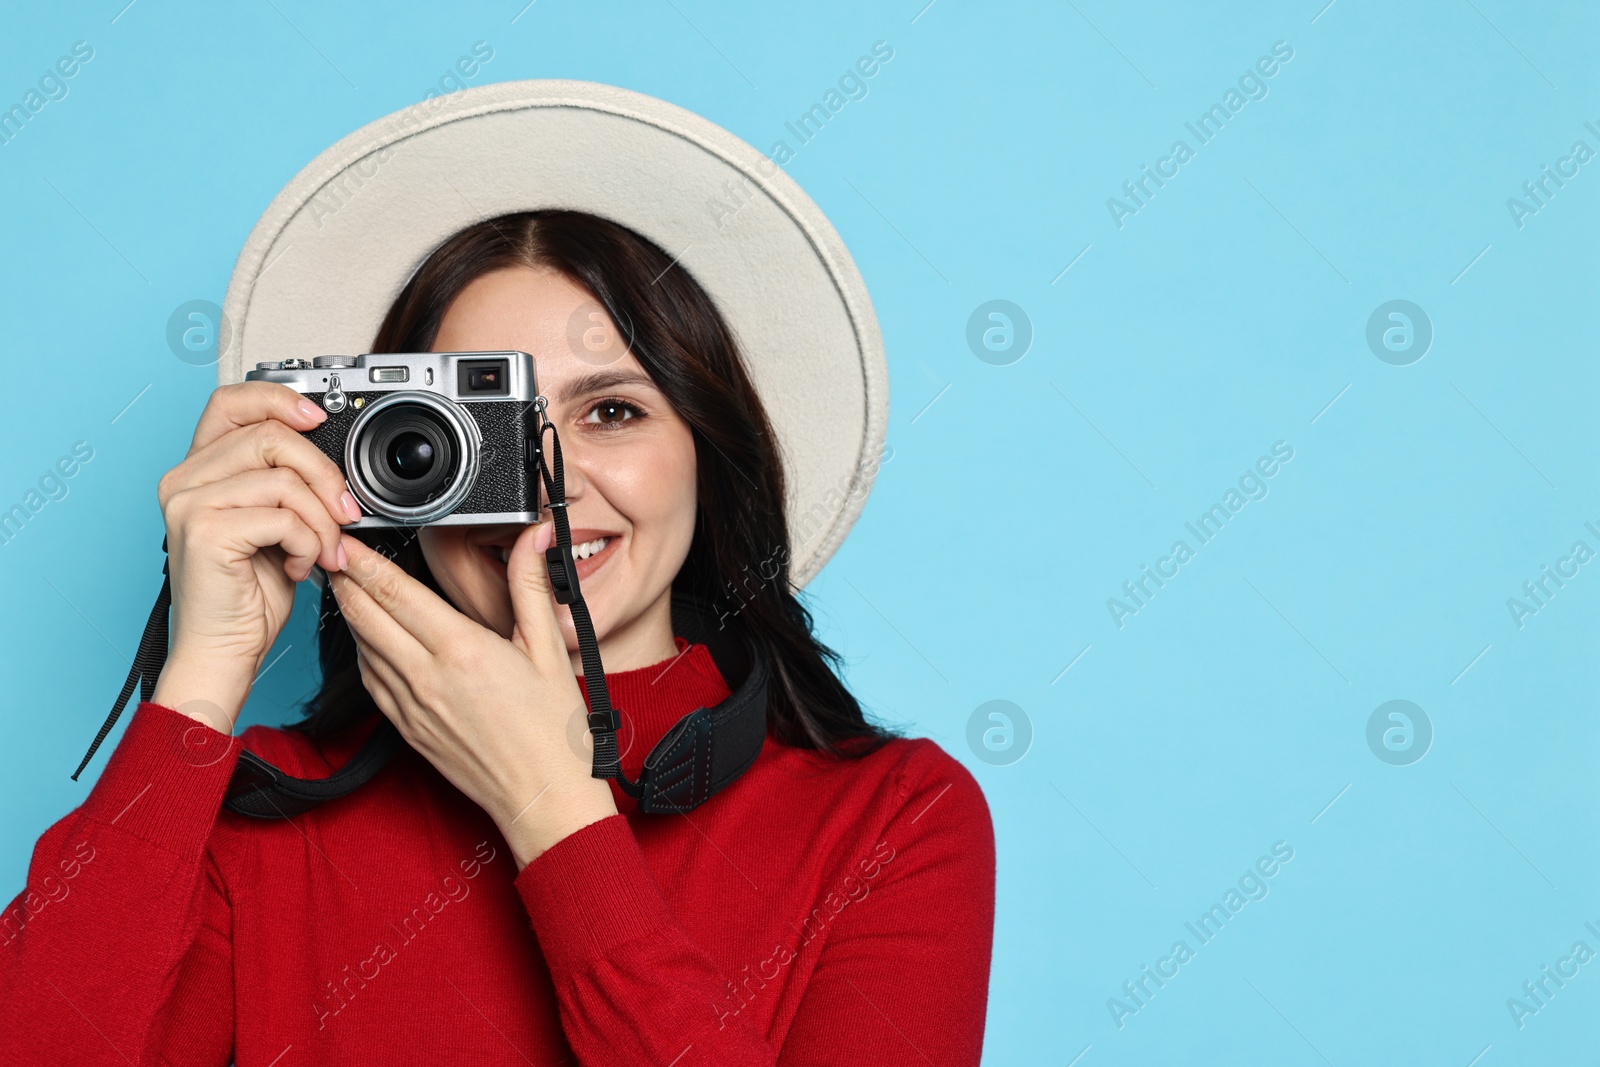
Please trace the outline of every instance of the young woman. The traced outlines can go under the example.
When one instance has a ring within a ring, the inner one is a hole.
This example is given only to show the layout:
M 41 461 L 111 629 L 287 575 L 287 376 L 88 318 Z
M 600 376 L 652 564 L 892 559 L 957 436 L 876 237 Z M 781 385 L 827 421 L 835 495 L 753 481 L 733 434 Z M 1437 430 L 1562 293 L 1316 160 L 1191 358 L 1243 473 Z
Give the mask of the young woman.
M 981 1052 L 993 920 L 994 842 L 987 807 L 972 776 L 930 741 L 894 738 L 865 719 L 789 583 L 783 468 L 761 403 L 713 301 L 663 250 L 625 227 L 576 211 L 540 211 L 489 219 L 446 240 L 398 294 L 371 351 L 529 351 L 561 439 L 577 572 L 601 648 L 629 778 L 669 726 L 731 692 L 707 646 L 674 632 L 674 604 L 709 606 L 718 626 L 742 628 L 770 663 L 766 742 L 754 764 L 727 788 L 685 815 L 644 814 L 614 783 L 591 777 L 577 636 L 543 566 L 553 523 L 342 533 L 360 513 L 335 465 L 301 436 L 327 416 L 288 388 L 259 381 L 218 389 L 202 414 L 188 456 L 160 480 L 173 590 L 171 651 L 151 701 L 142 703 L 85 803 L 47 830 L 35 848 L 27 885 L 0 920 L 0 1063 L 217 1065 L 376 1064 L 972 1064 Z M 291 819 L 247 819 L 218 808 L 243 746 L 298 777 L 328 776 L 388 717 L 408 745 L 362 790 Z M 328 576 L 319 631 L 323 679 L 302 723 L 229 736 L 255 676 L 289 613 L 295 584 L 320 566 Z M 586 316 L 627 343 L 603 360 L 569 343 L 569 322 Z

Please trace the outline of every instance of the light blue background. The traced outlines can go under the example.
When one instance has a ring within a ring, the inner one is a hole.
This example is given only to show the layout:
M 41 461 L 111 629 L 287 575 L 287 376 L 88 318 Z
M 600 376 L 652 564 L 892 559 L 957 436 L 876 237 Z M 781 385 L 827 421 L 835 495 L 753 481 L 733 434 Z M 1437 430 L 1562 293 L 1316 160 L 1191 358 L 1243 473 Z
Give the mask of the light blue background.
M 82 799 L 121 728 L 77 784 L 68 779 L 121 683 L 160 577 L 155 479 L 182 455 L 215 373 L 175 359 L 164 338 L 169 313 L 185 300 L 221 300 L 239 246 L 274 193 L 324 146 L 417 99 L 478 39 L 496 51 L 474 83 L 529 77 L 585 78 L 638 89 L 700 112 L 765 150 L 879 39 L 895 56 L 787 167 L 843 234 L 873 293 L 891 361 L 890 460 L 851 539 L 806 593 L 856 692 L 885 718 L 933 738 L 972 767 L 991 801 L 1000 858 L 986 1060 L 997 1063 L 1545 1064 L 1593 1054 L 1600 1027 L 1600 962 L 1592 962 L 1520 1030 L 1505 1003 L 1600 921 L 1594 666 L 1600 563 L 1589 564 L 1519 630 L 1505 603 L 1600 521 L 1593 428 L 1600 162 L 1590 163 L 1519 230 L 1505 203 L 1600 121 L 1594 66 L 1600 19 L 1592 5 L 1484 0 L 1244 4 L 826 3 L 776 9 L 688 0 L 619 3 L 325 5 L 293 0 L 110 3 L 8 6 L 0 39 L 0 102 L 10 105 L 77 39 L 93 44 L 95 59 L 0 153 L 7 414 L 0 460 L 0 507 L 9 507 L 80 438 L 96 456 L 1 552 L 0 897 L 19 889 L 36 835 Z M 1280 439 L 1295 457 L 1137 616 L 1116 627 L 1105 603 Z M 1294 47 L 1293 61 L 1120 230 L 1105 201 L 1158 157 L 1277 40 Z M 1106 1002 L 1161 955 L 1275 841 L 1292 844 L 1295 859 L 1120 1030 Z M 247 721 L 283 723 L 312 683 L 313 644 L 302 612 L 247 710 Z M 1421 304 L 1437 332 L 1425 359 L 1403 368 L 1377 360 L 1363 338 L 1372 309 L 1395 297 Z M 1409 767 L 1381 763 L 1364 738 L 1370 712 L 1397 697 L 1418 703 L 1437 731 L 1429 753 Z M 1022 305 L 1036 334 L 1026 357 L 1001 367 L 977 359 L 964 340 L 969 313 L 995 297 Z M 968 716 L 990 699 L 1013 700 L 1032 721 L 1032 749 L 1007 767 L 982 763 L 966 742 Z

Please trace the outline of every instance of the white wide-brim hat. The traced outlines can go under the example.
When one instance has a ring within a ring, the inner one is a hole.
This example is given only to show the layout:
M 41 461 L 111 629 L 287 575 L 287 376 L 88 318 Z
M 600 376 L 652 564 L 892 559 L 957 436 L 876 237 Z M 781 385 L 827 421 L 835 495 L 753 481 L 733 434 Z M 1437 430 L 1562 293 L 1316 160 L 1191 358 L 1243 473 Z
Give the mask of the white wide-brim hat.
M 471 225 L 507 213 L 547 208 L 578 210 L 611 219 L 658 243 L 706 289 L 730 327 L 779 441 L 788 482 L 786 514 L 791 542 L 791 580 L 804 586 L 831 557 L 859 515 L 882 458 L 888 408 L 887 369 L 881 336 L 862 278 L 838 235 L 818 207 L 780 167 L 747 143 L 697 114 L 652 97 L 602 84 L 562 80 L 525 80 L 486 85 L 431 98 L 366 125 L 320 153 L 280 191 L 255 225 L 232 272 L 223 308 L 229 342 L 217 361 L 219 384 L 239 383 L 256 362 L 366 352 L 391 304 L 414 272 L 445 239 Z

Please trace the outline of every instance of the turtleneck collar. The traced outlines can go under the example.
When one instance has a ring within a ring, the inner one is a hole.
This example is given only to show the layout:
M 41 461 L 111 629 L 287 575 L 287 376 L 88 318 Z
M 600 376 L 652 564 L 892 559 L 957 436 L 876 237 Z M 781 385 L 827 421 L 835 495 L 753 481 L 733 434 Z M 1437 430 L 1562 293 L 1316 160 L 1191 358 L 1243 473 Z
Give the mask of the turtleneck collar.
M 621 724 L 618 734 L 620 764 L 630 779 L 637 780 L 644 760 L 657 742 L 679 719 L 701 707 L 713 707 L 732 695 L 707 646 L 674 635 L 677 654 L 645 667 L 605 673 L 612 706 L 618 711 Z M 375 710 L 348 729 L 315 745 L 324 766 L 312 776 L 327 775 L 352 758 L 384 716 Z M 580 674 L 575 676 L 587 708 L 589 697 Z
M 680 635 L 673 638 L 678 653 L 649 666 L 605 674 L 611 704 L 618 712 L 621 723 L 617 736 L 621 767 L 630 779 L 637 779 L 646 757 L 658 741 L 677 721 L 701 707 L 711 708 L 732 695 L 706 644 L 692 643 Z M 587 707 L 589 697 L 580 674 L 576 677 Z

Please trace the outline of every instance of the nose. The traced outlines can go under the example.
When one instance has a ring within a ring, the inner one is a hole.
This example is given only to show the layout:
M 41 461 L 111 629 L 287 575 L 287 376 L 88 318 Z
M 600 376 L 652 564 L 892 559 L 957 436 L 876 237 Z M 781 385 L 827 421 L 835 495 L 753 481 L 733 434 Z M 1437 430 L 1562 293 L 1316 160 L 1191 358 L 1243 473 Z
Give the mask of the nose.
M 570 505 L 574 504 L 584 496 L 588 487 L 588 482 L 581 443 L 572 442 L 570 433 L 561 439 L 561 466 L 563 477 L 563 493 L 569 505 L 569 521 L 571 518 Z M 545 437 L 543 457 L 553 480 L 556 472 L 553 433 Z M 548 505 L 548 487 L 540 486 L 546 491 L 540 495 Z

